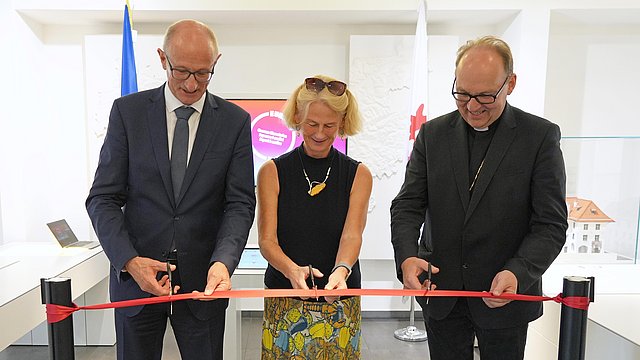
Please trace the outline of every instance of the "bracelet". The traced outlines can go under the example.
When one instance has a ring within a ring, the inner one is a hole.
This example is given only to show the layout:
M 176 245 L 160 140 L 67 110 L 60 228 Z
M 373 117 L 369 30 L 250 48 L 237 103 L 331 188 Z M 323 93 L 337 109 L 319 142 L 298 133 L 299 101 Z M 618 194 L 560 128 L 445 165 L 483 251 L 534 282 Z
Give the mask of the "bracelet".
M 346 278 L 345 276 L 345 280 L 349 277 L 352 271 L 352 267 L 347 264 L 348 263 L 341 262 L 334 266 L 335 267 L 331 270 L 331 274 L 332 273 L 336 270 L 341 267 L 345 268 L 347 271 L 348 272 Z

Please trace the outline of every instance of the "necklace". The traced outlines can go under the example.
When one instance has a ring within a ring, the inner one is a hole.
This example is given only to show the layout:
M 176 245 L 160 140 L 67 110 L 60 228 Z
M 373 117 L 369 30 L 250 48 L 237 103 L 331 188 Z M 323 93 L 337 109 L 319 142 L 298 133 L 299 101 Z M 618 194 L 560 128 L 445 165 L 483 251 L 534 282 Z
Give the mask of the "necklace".
M 484 162 L 486 158 L 485 156 L 485 159 L 483 159 L 478 169 L 470 186 L 468 191 L 471 192 L 473 189 L 476 183 L 476 181 L 483 166 Z
M 313 197 L 320 193 L 326 186 L 326 182 L 330 174 L 331 166 L 335 152 L 333 152 L 331 158 L 329 162 L 329 166 L 325 177 L 322 182 L 314 181 L 310 181 L 305 169 L 300 152 L 301 152 L 302 144 L 298 149 L 298 153 L 299 157 L 302 167 L 305 178 L 309 186 L 308 194 Z

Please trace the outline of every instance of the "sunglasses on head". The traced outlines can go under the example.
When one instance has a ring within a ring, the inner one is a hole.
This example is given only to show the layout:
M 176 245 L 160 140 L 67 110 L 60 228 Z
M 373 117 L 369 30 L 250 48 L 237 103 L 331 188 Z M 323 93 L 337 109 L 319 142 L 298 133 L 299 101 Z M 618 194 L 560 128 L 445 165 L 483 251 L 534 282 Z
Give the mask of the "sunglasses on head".
M 307 90 L 312 91 L 318 93 L 322 91 L 326 87 L 328 91 L 332 94 L 336 96 L 340 96 L 344 94 L 346 90 L 347 86 L 344 82 L 339 81 L 335 81 L 325 82 L 318 78 L 305 78 L 305 85 Z

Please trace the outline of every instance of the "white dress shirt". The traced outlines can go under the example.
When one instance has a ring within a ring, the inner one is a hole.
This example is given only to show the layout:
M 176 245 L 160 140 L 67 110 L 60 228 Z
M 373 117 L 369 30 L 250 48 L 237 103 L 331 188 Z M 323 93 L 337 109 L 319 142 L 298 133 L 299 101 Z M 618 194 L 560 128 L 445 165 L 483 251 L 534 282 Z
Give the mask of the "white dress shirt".
M 164 92 L 166 107 L 166 115 L 167 127 L 168 141 L 169 159 L 171 159 L 172 145 L 175 128 L 177 121 L 177 117 L 174 110 L 183 106 L 189 106 L 195 109 L 195 110 L 188 120 L 189 128 L 189 138 L 187 160 L 187 165 L 190 158 L 197 131 L 207 92 L 205 92 L 199 100 L 190 105 L 185 105 L 175 97 L 169 88 L 168 84 L 165 84 L 164 88 Z

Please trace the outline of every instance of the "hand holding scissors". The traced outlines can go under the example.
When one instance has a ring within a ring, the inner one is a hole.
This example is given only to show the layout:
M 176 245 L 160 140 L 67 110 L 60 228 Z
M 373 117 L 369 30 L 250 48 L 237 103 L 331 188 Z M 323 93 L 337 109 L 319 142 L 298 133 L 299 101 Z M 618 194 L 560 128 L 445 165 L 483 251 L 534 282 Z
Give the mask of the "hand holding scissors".
M 308 265 L 309 270 L 309 274 L 313 290 L 317 290 L 317 286 L 316 286 L 313 273 L 313 269 L 312 265 Z M 318 300 L 318 297 L 316 297 L 316 300 Z

